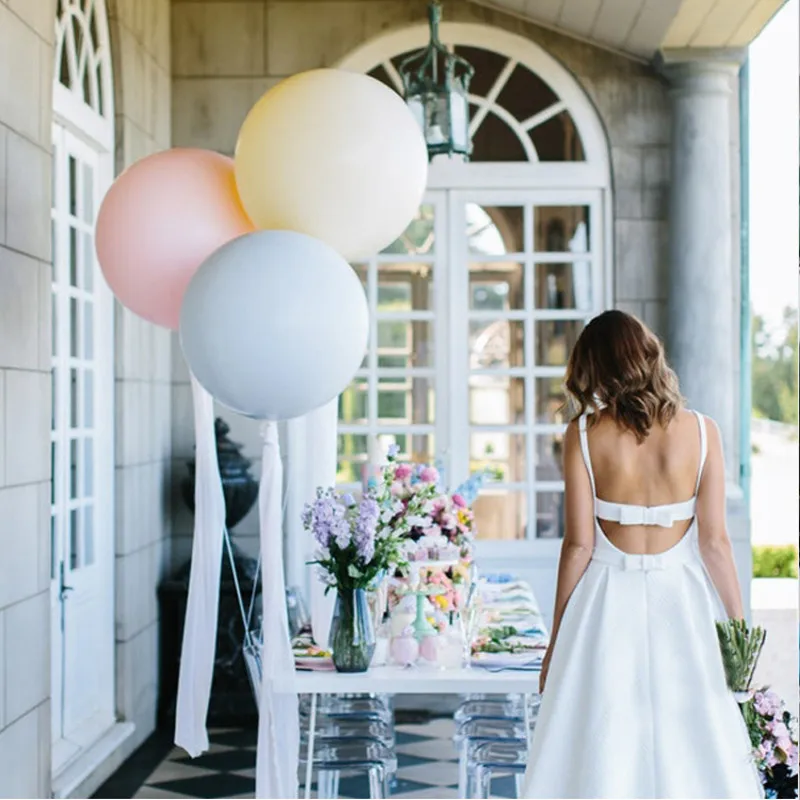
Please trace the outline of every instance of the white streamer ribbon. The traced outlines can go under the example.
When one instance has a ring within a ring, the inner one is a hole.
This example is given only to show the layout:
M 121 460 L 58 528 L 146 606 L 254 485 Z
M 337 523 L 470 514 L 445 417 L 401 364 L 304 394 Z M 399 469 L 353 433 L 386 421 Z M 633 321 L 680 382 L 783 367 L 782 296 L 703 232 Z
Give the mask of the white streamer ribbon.
M 292 688 L 295 671 L 288 624 L 283 558 L 282 493 L 283 474 L 277 424 L 267 421 L 262 430 L 264 441 L 259 499 L 260 541 L 262 561 L 262 684 L 260 693 L 255 796 L 259 798 L 297 798 L 297 768 L 299 757 L 299 719 L 297 694 Z
M 214 400 L 192 375 L 196 448 L 194 532 L 191 567 L 180 664 L 176 715 L 175 744 L 185 749 L 192 758 L 197 757 L 209 748 L 206 724 L 214 667 L 216 643 L 223 536 L 225 521 L 225 503 L 219 471 L 214 430 Z

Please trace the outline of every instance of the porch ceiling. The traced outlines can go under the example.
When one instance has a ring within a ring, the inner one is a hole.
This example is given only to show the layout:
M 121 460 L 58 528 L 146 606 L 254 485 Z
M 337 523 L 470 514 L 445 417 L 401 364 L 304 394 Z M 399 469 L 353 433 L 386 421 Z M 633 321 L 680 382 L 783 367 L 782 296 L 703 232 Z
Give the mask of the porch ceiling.
M 636 57 L 651 60 L 662 49 L 707 48 L 744 48 L 755 38 L 785 0 L 471 0 L 480 5 L 491 6 L 531 21 Z

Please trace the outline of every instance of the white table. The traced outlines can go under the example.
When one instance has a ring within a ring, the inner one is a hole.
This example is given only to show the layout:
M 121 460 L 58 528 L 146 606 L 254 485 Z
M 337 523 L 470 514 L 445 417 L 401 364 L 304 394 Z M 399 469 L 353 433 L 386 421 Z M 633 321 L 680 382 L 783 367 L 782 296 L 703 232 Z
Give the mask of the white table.
M 518 694 L 525 695 L 526 730 L 530 731 L 528 695 L 538 694 L 539 670 L 507 669 L 503 671 L 494 671 L 481 667 L 453 669 L 439 669 L 425 666 L 406 668 L 395 666 L 372 667 L 365 673 L 340 673 L 333 671 L 297 671 L 294 678 L 293 687 L 298 694 L 307 694 L 311 695 L 305 786 L 305 798 L 310 798 L 316 723 L 317 698 L 319 694 L 371 693 L 382 694 L 469 694 L 473 693 Z

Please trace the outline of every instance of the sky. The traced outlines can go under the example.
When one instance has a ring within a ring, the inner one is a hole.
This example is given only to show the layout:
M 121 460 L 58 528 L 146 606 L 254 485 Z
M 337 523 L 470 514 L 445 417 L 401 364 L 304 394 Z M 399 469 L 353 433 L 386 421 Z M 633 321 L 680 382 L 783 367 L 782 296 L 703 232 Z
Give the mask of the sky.
M 749 55 L 750 83 L 749 122 L 750 186 L 750 285 L 753 312 L 763 316 L 770 327 L 777 327 L 781 322 L 784 306 L 798 306 L 798 203 L 800 158 L 798 80 L 800 76 L 798 37 L 800 26 L 800 0 L 789 0 L 751 45 Z

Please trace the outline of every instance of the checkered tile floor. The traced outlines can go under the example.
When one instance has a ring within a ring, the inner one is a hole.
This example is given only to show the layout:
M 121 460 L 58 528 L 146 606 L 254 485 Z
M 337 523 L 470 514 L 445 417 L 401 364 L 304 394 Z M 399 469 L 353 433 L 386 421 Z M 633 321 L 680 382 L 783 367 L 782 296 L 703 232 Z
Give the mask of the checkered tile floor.
M 95 794 L 95 798 L 253 798 L 254 781 L 256 730 L 221 729 L 210 731 L 211 748 L 209 752 L 192 760 L 182 750 L 170 746 L 169 737 L 164 734 L 156 734 Z M 392 798 L 457 798 L 457 761 L 452 742 L 453 724 L 451 719 L 435 718 L 422 723 L 398 723 L 396 727 L 398 764 L 397 780 L 392 790 Z M 341 777 L 339 792 L 340 798 L 365 798 L 369 796 L 366 777 Z M 492 797 L 508 798 L 516 796 L 513 778 L 497 778 L 492 785 Z

